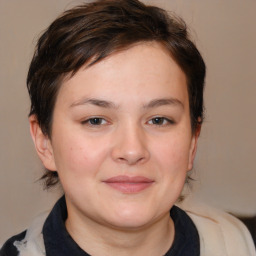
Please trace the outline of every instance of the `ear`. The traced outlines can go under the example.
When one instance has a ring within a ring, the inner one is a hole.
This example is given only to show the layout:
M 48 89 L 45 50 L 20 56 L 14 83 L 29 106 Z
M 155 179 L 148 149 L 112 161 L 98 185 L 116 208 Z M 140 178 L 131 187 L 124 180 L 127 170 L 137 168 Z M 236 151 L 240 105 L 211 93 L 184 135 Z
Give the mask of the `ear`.
M 196 130 L 193 135 L 192 138 L 190 147 L 189 156 L 188 167 L 188 171 L 192 170 L 193 166 L 193 163 L 196 155 L 198 139 L 200 134 L 201 129 L 201 125 L 199 124 L 196 129 Z
M 56 171 L 56 167 L 53 152 L 52 145 L 50 140 L 48 136 L 43 133 L 38 123 L 37 119 L 35 115 L 33 115 L 29 117 L 30 128 L 30 132 L 36 149 L 37 153 L 43 164 L 45 168 L 51 171 Z

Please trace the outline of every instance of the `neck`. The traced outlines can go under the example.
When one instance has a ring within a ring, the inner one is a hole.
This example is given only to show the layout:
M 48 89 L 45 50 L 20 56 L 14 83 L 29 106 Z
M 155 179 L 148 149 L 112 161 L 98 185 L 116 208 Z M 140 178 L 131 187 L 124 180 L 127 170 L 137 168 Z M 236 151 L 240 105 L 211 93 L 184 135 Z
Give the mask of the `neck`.
M 155 256 L 163 255 L 168 251 L 172 244 L 174 237 L 174 224 L 168 213 L 157 221 L 145 227 L 130 230 L 111 227 L 97 223 L 90 219 L 86 218 L 80 218 L 75 215 L 69 215 L 69 216 L 66 222 L 66 227 L 71 236 L 82 249 L 91 255 L 104 255 L 108 256 L 113 255 L 128 256 L 132 255 L 136 256 L 145 255 L 150 251 L 150 255 Z

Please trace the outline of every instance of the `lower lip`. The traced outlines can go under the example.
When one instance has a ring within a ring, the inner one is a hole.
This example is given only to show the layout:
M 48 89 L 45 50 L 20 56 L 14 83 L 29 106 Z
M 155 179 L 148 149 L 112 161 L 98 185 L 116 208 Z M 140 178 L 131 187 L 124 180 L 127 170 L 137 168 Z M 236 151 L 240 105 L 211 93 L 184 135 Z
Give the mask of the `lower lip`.
M 117 182 L 109 182 L 111 183 L 106 182 L 105 184 L 106 184 L 115 189 L 123 193 L 128 194 L 137 193 L 142 191 L 150 187 L 153 183 L 154 182 L 150 182 L 142 183 L 144 182 L 139 183 L 135 183 Z

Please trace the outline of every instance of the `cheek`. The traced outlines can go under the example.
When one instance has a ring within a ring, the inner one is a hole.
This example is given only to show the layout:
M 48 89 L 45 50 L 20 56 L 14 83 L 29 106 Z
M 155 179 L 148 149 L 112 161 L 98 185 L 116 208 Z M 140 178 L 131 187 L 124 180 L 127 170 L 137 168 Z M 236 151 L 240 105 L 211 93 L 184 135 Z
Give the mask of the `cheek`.
M 75 175 L 86 175 L 95 173 L 99 165 L 101 165 L 104 160 L 107 153 L 106 146 L 99 146 L 95 141 L 88 138 L 83 139 L 79 136 L 78 138 L 72 137 L 66 137 L 66 138 L 56 142 L 57 147 L 54 150 L 54 155 L 57 169 L 61 176 L 63 173 Z
M 157 159 L 158 163 L 160 163 L 162 167 L 163 170 L 165 170 L 172 175 L 179 174 L 183 173 L 182 172 L 182 171 L 186 172 L 187 170 L 189 155 L 189 145 L 188 140 L 182 140 L 178 137 L 172 139 L 170 139 L 156 145 L 155 144 L 154 150 L 155 154 L 154 154 Z

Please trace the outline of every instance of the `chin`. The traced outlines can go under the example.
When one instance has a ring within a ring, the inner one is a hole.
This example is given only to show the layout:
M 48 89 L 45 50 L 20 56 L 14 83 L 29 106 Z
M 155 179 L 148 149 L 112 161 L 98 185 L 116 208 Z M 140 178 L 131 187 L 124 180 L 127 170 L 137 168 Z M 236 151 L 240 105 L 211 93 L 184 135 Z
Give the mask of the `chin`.
M 118 220 L 120 221 L 116 220 L 115 219 L 115 223 L 111 224 L 117 229 L 124 230 L 137 230 L 142 229 L 150 223 L 147 220 L 143 219 L 135 219 L 137 220 L 131 219 L 130 220 L 122 219 Z
M 152 222 L 154 218 L 154 213 L 150 214 L 150 212 L 145 210 L 133 209 L 122 209 L 122 210 L 112 216 L 112 221 L 110 221 L 115 228 L 124 229 L 133 230 L 142 228 L 146 226 L 151 222 Z

